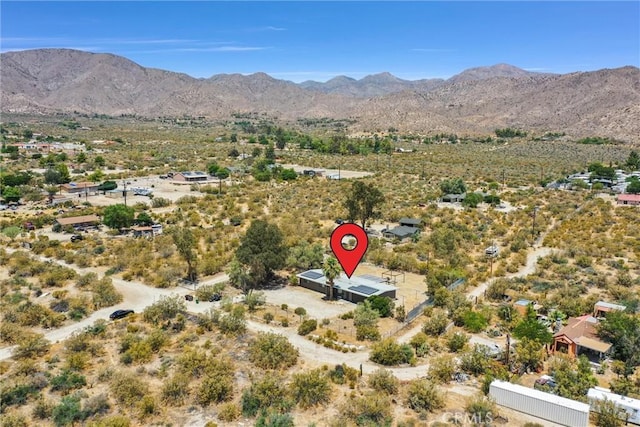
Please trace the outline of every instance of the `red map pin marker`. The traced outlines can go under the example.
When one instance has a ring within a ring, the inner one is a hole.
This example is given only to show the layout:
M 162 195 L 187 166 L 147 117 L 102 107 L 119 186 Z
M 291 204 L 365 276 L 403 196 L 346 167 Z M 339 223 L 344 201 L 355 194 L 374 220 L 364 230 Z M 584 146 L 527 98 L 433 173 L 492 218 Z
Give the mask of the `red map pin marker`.
M 368 238 L 364 229 L 358 225 L 353 223 L 344 223 L 336 228 L 331 235 L 330 244 L 332 251 L 342 267 L 348 278 L 350 278 L 362 259 L 368 247 Z M 353 236 L 356 241 L 356 246 L 351 250 L 345 249 L 342 245 L 343 238 L 349 235 Z

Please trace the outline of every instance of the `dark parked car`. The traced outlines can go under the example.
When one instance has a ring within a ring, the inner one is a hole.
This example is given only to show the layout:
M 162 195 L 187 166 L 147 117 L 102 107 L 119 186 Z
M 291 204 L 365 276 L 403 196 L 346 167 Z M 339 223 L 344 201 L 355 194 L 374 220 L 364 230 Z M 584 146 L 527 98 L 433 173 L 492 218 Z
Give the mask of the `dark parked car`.
M 120 319 L 134 313 L 134 310 L 116 310 L 108 317 L 113 320 Z
M 221 296 L 221 295 L 216 293 L 212 295 L 211 295 L 209 299 L 209 303 L 210 302 L 220 301 L 222 297 Z
M 189 301 L 193 301 L 194 297 L 191 295 L 185 295 L 185 300 Z
M 74 242 L 83 240 L 85 238 L 81 235 L 77 234 L 76 235 L 72 235 L 70 240 L 72 241 L 70 242 Z

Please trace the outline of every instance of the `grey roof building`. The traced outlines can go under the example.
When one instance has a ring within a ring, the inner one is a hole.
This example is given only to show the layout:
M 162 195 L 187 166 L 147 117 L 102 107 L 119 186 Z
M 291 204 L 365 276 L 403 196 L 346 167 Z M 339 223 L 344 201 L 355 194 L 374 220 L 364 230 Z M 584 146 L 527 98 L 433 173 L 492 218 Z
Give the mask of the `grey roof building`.
M 400 225 L 388 230 L 382 230 L 383 237 L 391 239 L 395 239 L 396 238 L 401 240 L 412 237 L 420 232 L 419 228 L 410 226 Z
M 388 284 L 386 279 L 371 275 L 367 275 L 353 276 L 349 278 L 344 274 L 340 274 L 340 276 L 334 280 L 334 297 L 356 303 L 364 301 L 367 298 L 375 295 L 382 296 L 387 296 L 395 299 L 397 288 Z M 321 269 L 313 269 L 301 273 L 297 275 L 300 286 L 328 295 L 329 292 L 325 277 Z

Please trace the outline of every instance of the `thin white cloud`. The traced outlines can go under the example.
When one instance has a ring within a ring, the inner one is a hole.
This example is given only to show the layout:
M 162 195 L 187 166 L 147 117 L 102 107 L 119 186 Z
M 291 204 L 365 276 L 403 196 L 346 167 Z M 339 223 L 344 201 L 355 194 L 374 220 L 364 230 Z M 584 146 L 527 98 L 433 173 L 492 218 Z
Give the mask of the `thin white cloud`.
M 524 67 L 526 68 L 522 68 L 526 71 L 535 72 L 548 71 L 552 70 L 550 68 L 540 67 Z
M 260 51 L 270 49 L 272 47 L 246 46 L 240 46 L 231 45 L 227 46 L 220 46 L 198 47 L 171 48 L 163 49 L 139 50 L 133 50 L 121 51 L 118 53 L 137 54 L 147 54 L 170 53 L 182 53 L 205 52 L 243 52 Z

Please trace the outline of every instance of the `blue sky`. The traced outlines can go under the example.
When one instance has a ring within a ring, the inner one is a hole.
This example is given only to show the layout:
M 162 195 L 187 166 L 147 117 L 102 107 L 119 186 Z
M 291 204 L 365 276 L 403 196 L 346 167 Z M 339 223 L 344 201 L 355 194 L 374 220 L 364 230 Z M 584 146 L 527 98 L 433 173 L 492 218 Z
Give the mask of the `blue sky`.
M 640 2 L 339 2 L 16 2 L 3 0 L 0 4 L 0 51 L 40 48 L 70 48 L 121 55 L 145 66 L 186 73 L 195 77 L 209 77 L 214 74 L 265 72 L 277 78 L 299 82 L 306 80 L 325 81 L 337 75 L 347 75 L 355 78 L 386 71 L 404 79 L 447 78 L 469 67 L 508 63 L 528 70 L 562 73 L 632 65 L 640 66 Z

